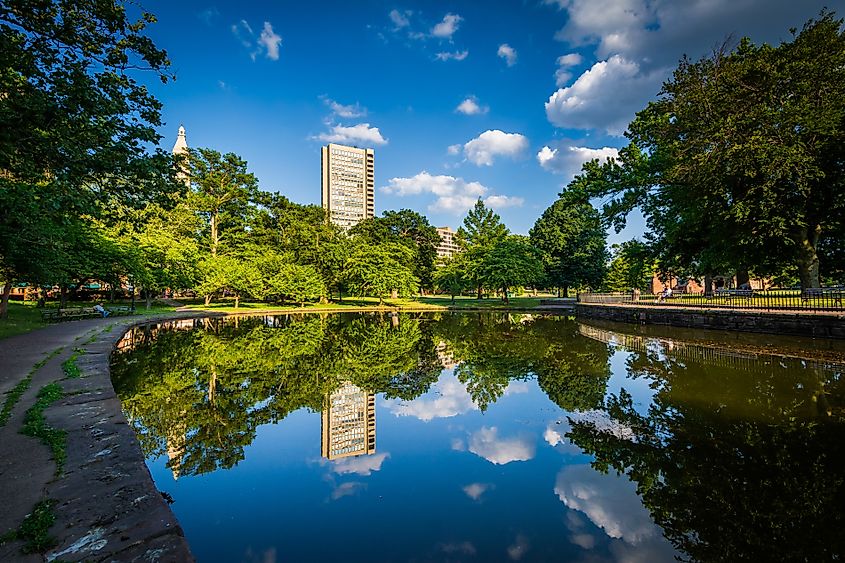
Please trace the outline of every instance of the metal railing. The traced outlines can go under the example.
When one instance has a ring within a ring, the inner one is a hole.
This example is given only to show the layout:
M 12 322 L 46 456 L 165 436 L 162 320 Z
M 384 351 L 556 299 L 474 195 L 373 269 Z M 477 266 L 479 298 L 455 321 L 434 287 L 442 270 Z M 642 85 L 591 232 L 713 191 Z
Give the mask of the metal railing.
M 661 295 L 639 294 L 632 292 L 592 293 L 578 293 L 578 303 L 607 304 L 619 304 L 647 306 L 739 309 L 762 310 L 831 311 L 845 311 L 843 304 L 845 297 L 845 287 L 811 288 L 804 291 L 793 289 L 751 290 L 716 290 L 713 294 L 697 293 L 674 293 L 666 298 Z

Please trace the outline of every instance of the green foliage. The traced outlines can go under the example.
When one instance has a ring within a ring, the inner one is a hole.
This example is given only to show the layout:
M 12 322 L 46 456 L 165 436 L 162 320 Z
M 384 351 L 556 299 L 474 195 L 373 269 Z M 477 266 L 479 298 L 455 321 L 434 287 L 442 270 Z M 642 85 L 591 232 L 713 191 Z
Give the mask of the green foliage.
M 285 264 L 281 266 L 269 281 L 270 289 L 270 294 L 289 299 L 303 305 L 305 301 L 318 300 L 326 296 L 326 288 L 322 278 L 316 268 L 310 265 Z
M 463 263 L 466 270 L 466 278 L 477 288 L 477 297 L 481 300 L 484 284 L 484 268 L 487 255 L 496 244 L 504 240 L 510 234 L 507 228 L 501 221 L 501 217 L 485 206 L 480 197 L 474 206 L 468 213 L 455 236 L 455 241 L 463 251 Z
M 818 287 L 825 237 L 841 237 L 845 200 L 845 170 L 842 139 L 845 120 L 845 33 L 842 22 L 826 11 L 818 19 L 809 21 L 792 39 L 777 46 L 755 45 L 746 38 L 733 51 L 723 48 L 696 63 L 683 58 L 670 80 L 665 83 L 659 99 L 649 104 L 628 127 L 631 144 L 620 152 L 619 162 L 588 163 L 567 191 L 610 200 L 604 209 L 605 217 L 619 228 L 629 212 L 638 207 L 644 214 L 661 269 L 698 275 L 753 271 L 757 276 L 780 275 L 788 265 L 797 271 L 802 287 Z
M 409 265 L 412 263 L 413 253 L 407 246 L 397 243 L 386 243 L 377 245 L 365 244 L 359 244 L 352 250 L 345 266 L 345 273 L 350 289 L 353 294 L 362 296 L 371 295 L 379 297 L 379 303 L 383 302 L 384 297 L 391 293 L 401 296 L 406 296 L 415 292 L 418 286 L 418 281 Z
M 635 288 L 644 291 L 650 290 L 650 285 L 657 266 L 651 256 L 650 250 L 640 241 L 634 239 L 613 246 L 613 256 L 602 286 L 605 291 L 628 291 Z
M 565 194 L 551 205 L 536 222 L 530 232 L 531 243 L 540 251 L 546 276 L 546 285 L 563 288 L 565 292 L 570 287 L 599 287 L 604 276 L 607 258 L 606 235 L 598 212 L 584 199 L 570 193 Z
M 531 245 L 526 236 L 510 235 L 495 243 L 483 259 L 480 278 L 487 287 L 494 287 L 500 290 L 504 301 L 508 303 L 508 292 L 511 287 L 526 285 L 535 285 L 541 280 L 543 273 L 543 266 L 540 260 L 538 252 Z
M 466 271 L 466 267 L 463 254 L 460 253 L 445 261 L 435 272 L 433 278 L 434 284 L 436 288 L 450 295 L 454 305 L 455 295 L 460 295 L 463 291 L 472 287 L 467 277 Z

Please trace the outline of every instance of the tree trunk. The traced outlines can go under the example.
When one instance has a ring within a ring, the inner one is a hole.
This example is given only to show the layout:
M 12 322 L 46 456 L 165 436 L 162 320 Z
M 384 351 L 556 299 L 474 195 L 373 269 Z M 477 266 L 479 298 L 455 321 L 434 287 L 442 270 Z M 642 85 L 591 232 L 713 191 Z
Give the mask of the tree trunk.
M 564 298 L 568 298 L 568 290 L 569 288 L 567 284 L 563 285 L 563 296 Z
M 238 293 L 235 293 L 234 298 L 235 296 L 234 307 L 236 309 L 237 309 L 239 305 L 239 302 L 240 298 Z
M 60 302 L 59 307 L 61 308 L 65 308 L 67 303 L 67 289 L 66 285 L 62 284 L 60 288 Z
M 204 297 L 204 304 L 205 306 L 209 306 L 212 296 L 211 294 L 206 294 Z
M 455 297 L 456 297 L 454 293 L 451 296 L 451 304 L 454 305 L 455 305 Z
M 146 288 L 145 293 L 145 305 L 146 309 L 150 309 L 152 305 L 152 294 L 150 290 Z
M 218 220 L 217 213 L 212 213 L 210 219 L 210 225 L 211 247 L 210 249 L 212 257 L 217 255 L 218 239 Z
M 397 289 L 393 289 L 392 291 L 391 289 L 391 299 L 395 299 L 394 300 L 398 298 L 398 291 Z
M 2 297 L 0 300 L 0 318 L 8 318 L 8 305 L 12 287 L 12 280 L 7 280 L 3 288 Z
M 801 229 L 798 240 L 799 246 L 798 264 L 799 270 L 799 277 L 802 291 L 811 288 L 816 288 L 820 287 L 819 271 L 819 258 L 816 250 L 821 231 L 821 227 L 818 225 L 811 229 Z
M 503 286 L 502 291 L 502 298 L 504 303 L 507 304 L 509 303 L 508 292 L 508 288 Z
M 478 285 L 477 288 L 477 299 L 480 300 L 484 297 L 483 296 L 482 293 L 483 289 L 481 285 Z
M 561 289 L 559 286 L 557 289 L 557 295 L 559 299 L 561 296 Z
M 37 293 L 38 297 L 37 308 L 44 308 L 46 304 L 47 290 L 43 288 L 39 288 Z
M 711 297 L 713 294 L 713 281 L 712 274 L 707 273 L 709 274 L 705 274 L 704 281 L 704 291 L 706 297 Z

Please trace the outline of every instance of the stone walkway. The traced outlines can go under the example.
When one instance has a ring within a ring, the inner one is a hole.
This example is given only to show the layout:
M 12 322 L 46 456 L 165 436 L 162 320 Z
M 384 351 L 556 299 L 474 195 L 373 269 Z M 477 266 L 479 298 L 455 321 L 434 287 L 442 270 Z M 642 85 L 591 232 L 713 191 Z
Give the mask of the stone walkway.
M 30 333 L 0 340 L 0 402 L 5 402 L 7 392 L 32 373 L 31 383 L 14 407 L 6 424 L 0 428 L 0 497 L 4 505 L 0 513 L 0 536 L 17 529 L 39 500 L 53 501 L 56 520 L 49 531 L 56 545 L 45 554 L 24 555 L 21 551 L 23 542 L 16 540 L 0 546 L 0 561 L 193 561 L 178 522 L 153 483 L 134 433 L 123 415 L 109 376 L 109 357 L 115 343 L 131 324 L 156 320 L 152 318 L 125 317 L 87 320 L 56 324 Z M 44 414 L 49 426 L 65 430 L 67 459 L 59 475 L 50 450 L 37 439 L 20 434 L 25 413 L 35 402 L 38 391 L 54 381 L 61 386 L 65 395 L 46 409 Z M 61 366 L 76 351 L 80 378 L 67 379 Z M 33 371 L 34 365 L 49 357 L 42 367 Z

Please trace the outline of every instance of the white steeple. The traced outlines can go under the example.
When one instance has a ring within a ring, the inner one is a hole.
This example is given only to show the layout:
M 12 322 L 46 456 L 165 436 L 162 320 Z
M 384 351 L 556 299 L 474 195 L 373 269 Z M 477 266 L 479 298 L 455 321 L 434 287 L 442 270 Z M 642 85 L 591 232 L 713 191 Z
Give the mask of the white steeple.
M 172 154 L 186 154 L 188 147 L 186 138 L 186 134 L 184 126 L 180 125 L 178 130 L 178 134 L 177 139 L 172 150 Z

